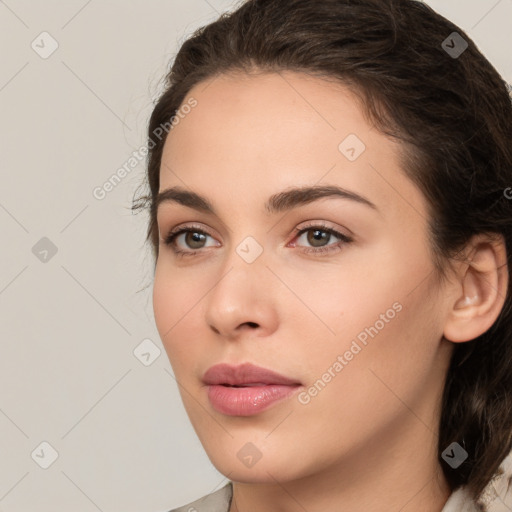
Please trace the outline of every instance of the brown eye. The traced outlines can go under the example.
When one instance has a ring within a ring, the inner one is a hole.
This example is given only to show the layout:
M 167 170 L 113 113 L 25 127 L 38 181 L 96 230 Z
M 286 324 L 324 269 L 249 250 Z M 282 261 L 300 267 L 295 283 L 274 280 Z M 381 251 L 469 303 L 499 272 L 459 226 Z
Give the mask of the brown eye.
M 315 229 L 311 229 L 307 230 L 307 234 L 308 232 L 307 240 L 310 244 L 314 246 L 314 247 L 323 246 L 323 242 L 330 240 L 332 234 L 325 230 Z
M 187 227 L 172 232 L 165 238 L 164 243 L 167 246 L 171 247 L 174 253 L 180 256 L 191 255 L 195 254 L 205 247 L 206 237 L 210 236 L 209 234 L 200 229 L 192 227 Z M 184 234 L 184 242 L 182 242 L 181 247 L 184 243 L 185 250 L 178 247 L 178 238 Z
M 194 231 L 190 231 L 190 230 L 182 234 L 185 234 L 185 242 L 187 246 L 193 249 L 201 249 L 205 241 L 205 234 L 202 232 Z
M 306 242 L 312 247 L 303 249 L 303 252 L 310 253 L 328 253 L 332 251 L 337 251 L 342 249 L 342 246 L 352 242 L 351 238 L 343 234 L 332 228 L 322 225 L 311 225 L 297 231 L 297 240 L 304 234 L 307 233 Z M 326 244 L 325 241 L 329 242 L 333 236 L 341 240 L 336 244 Z

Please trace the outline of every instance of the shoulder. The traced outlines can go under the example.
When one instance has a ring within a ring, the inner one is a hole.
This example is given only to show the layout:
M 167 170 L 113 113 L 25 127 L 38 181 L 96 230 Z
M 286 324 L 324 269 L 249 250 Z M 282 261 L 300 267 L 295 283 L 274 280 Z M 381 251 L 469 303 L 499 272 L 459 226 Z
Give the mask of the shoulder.
M 231 503 L 232 493 L 232 482 L 228 482 L 224 487 L 193 502 L 168 512 L 228 512 Z
M 466 489 L 462 487 L 453 492 L 441 512 L 505 512 L 512 511 L 512 452 L 507 456 L 502 462 L 498 470 L 483 491 L 480 497 L 476 502 L 471 499 Z

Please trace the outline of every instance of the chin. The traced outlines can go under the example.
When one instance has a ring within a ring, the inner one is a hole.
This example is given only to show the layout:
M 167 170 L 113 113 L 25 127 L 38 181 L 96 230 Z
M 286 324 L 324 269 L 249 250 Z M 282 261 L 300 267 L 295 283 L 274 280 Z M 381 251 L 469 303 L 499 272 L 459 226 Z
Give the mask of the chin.
M 295 463 L 291 465 L 290 460 L 296 461 L 296 454 L 278 454 L 274 448 L 266 454 L 264 449 L 258 450 L 249 442 L 233 442 L 232 446 L 218 445 L 214 448 L 205 450 L 211 462 L 217 470 L 231 480 L 243 483 L 257 483 L 274 484 L 278 481 L 290 481 L 301 477 L 301 468 Z
M 279 469 L 271 464 L 266 466 L 260 466 L 261 461 L 251 468 L 243 468 L 239 462 L 235 463 L 232 461 L 228 461 L 224 464 L 213 463 L 213 464 L 220 473 L 230 480 L 242 483 L 255 484 L 275 484 L 276 480 L 280 482 L 287 481 L 293 479 L 291 475 L 282 474 Z

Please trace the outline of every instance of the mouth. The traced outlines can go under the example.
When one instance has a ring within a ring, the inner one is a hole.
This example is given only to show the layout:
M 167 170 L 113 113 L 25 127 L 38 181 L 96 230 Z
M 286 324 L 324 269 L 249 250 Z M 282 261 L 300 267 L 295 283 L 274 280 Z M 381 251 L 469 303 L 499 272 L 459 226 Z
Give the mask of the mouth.
M 269 385 L 271 384 L 263 383 L 255 383 L 241 384 L 239 385 L 235 384 L 233 385 L 225 383 L 223 383 L 219 385 L 221 385 L 227 387 L 234 387 L 236 388 L 247 387 L 262 386 Z
M 277 403 L 289 398 L 302 386 L 301 382 L 261 367 L 248 363 L 238 366 L 232 366 L 225 364 L 214 365 L 205 374 L 203 380 L 208 390 L 208 398 L 213 408 L 222 414 L 230 416 L 251 416 L 262 412 Z
M 219 385 L 245 387 L 250 386 L 281 385 L 301 385 L 301 382 L 287 377 L 271 370 L 248 363 L 236 366 L 223 363 L 212 366 L 206 371 L 203 378 L 204 385 Z

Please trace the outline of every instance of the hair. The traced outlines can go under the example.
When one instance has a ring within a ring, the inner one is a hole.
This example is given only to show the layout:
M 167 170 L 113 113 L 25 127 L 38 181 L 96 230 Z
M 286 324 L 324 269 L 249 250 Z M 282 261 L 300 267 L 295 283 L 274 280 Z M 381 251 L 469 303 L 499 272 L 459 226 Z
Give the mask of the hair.
M 505 192 L 512 184 L 512 104 L 507 84 L 465 32 L 421 1 L 408 0 L 248 0 L 211 23 L 197 30 L 182 44 L 165 78 L 165 89 L 157 101 L 149 121 L 146 187 L 150 190 L 133 202 L 132 210 L 149 209 L 149 222 L 146 241 L 150 240 L 156 266 L 159 241 L 155 201 L 159 191 L 159 174 L 165 137 L 154 140 L 155 130 L 175 120 L 180 107 L 192 88 L 201 82 L 222 74 L 291 71 L 303 73 L 344 84 L 356 95 L 365 115 L 385 135 L 400 141 L 401 169 L 424 194 L 429 207 L 428 234 L 436 275 L 444 280 L 450 259 L 458 258 L 472 235 L 504 236 L 507 256 L 507 272 L 512 266 L 512 202 Z M 509 285 L 504 305 L 492 328 L 473 340 L 455 344 L 443 392 L 438 444 L 438 458 L 452 492 L 464 484 L 476 501 L 512 447 L 512 298 Z M 455 440 L 469 453 L 467 459 L 454 470 L 440 455 Z M 449 55 L 443 42 L 457 32 L 469 46 L 458 56 Z

